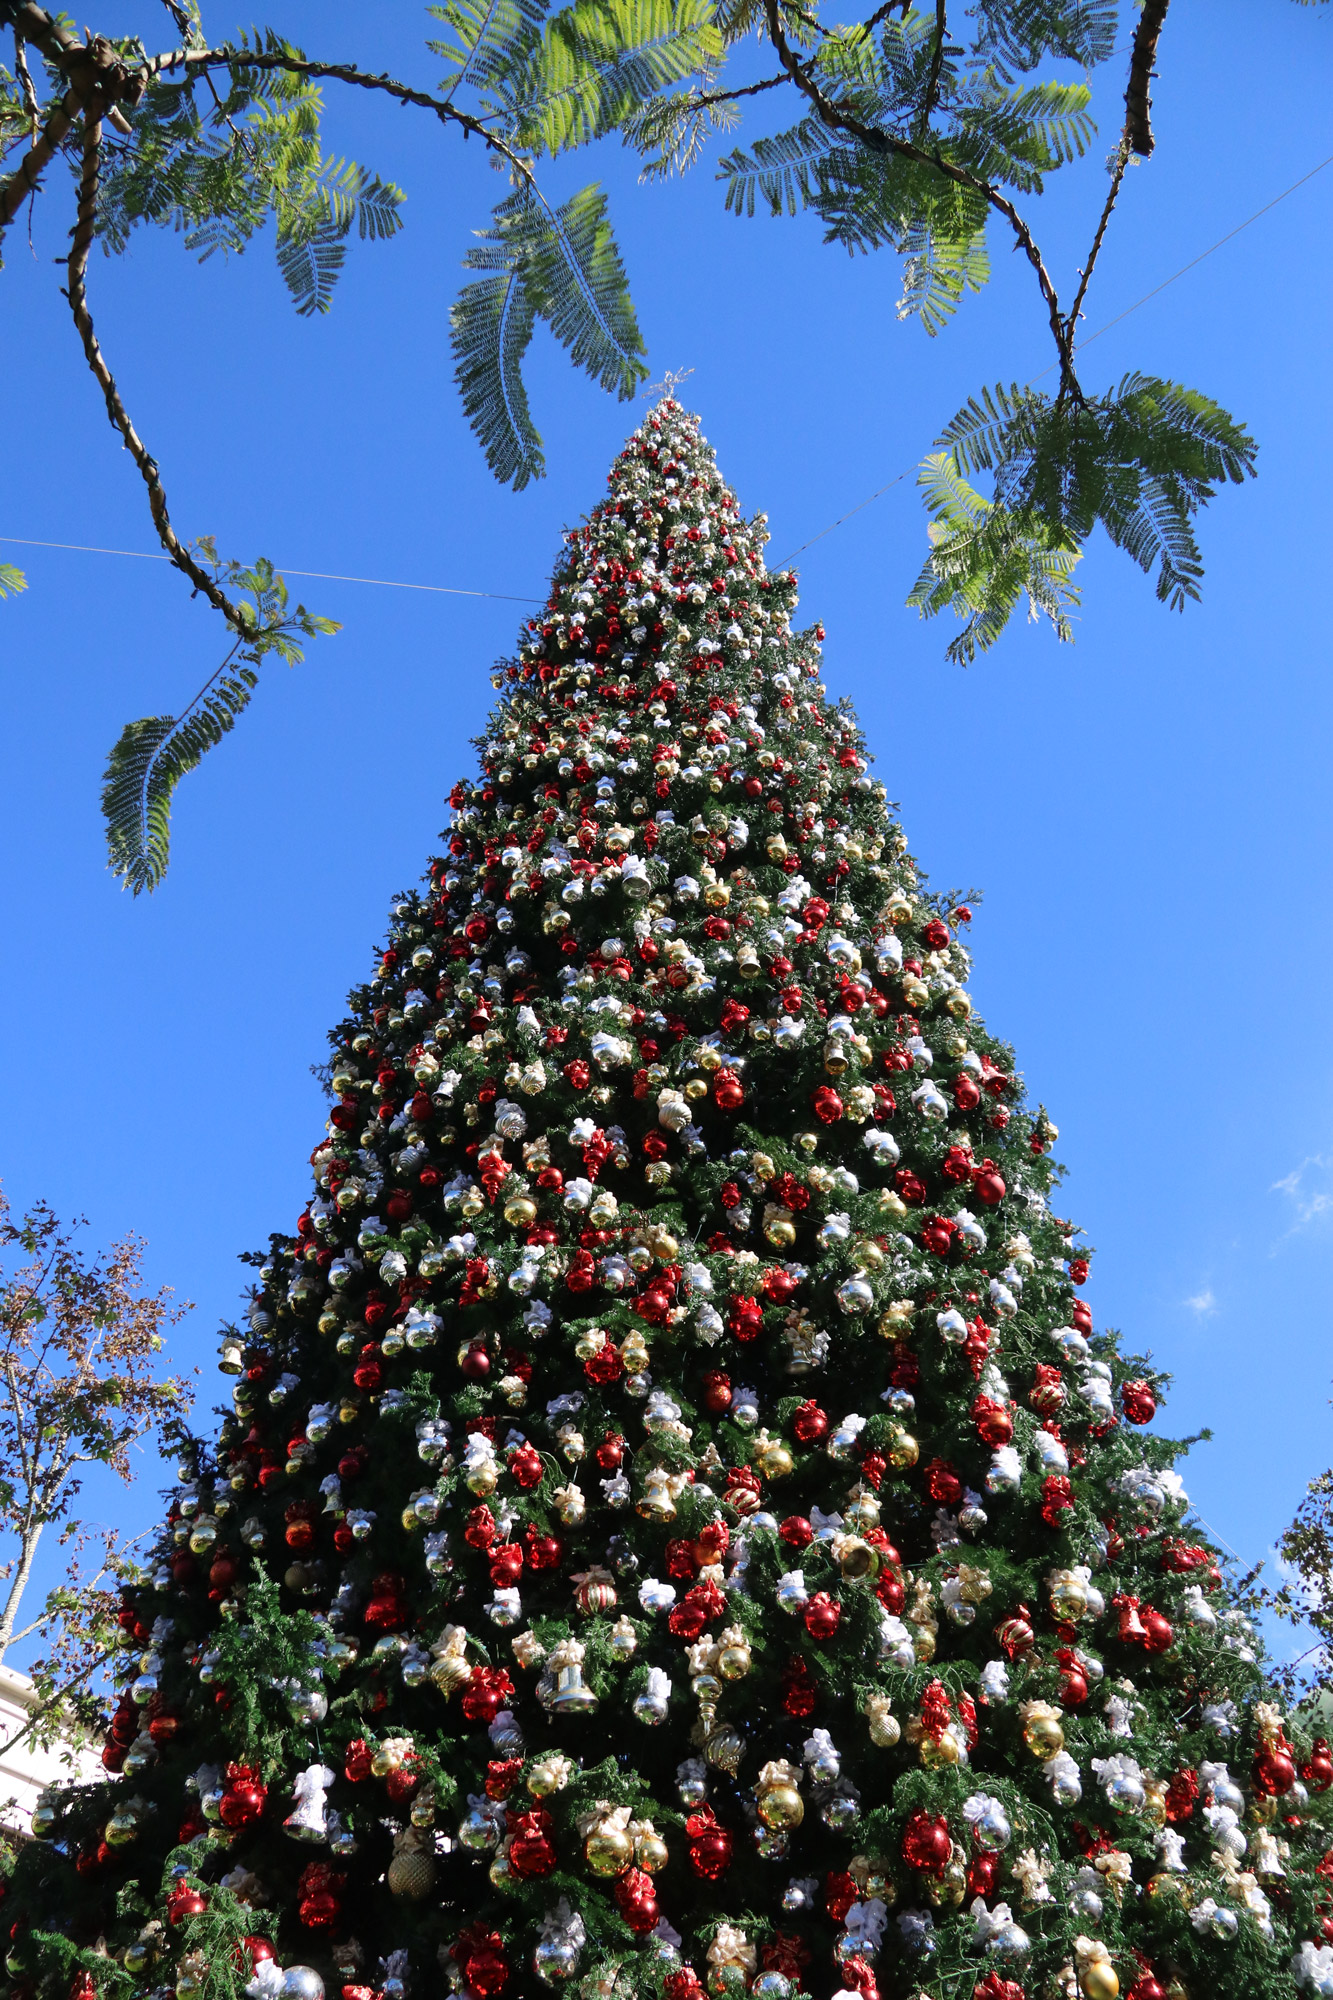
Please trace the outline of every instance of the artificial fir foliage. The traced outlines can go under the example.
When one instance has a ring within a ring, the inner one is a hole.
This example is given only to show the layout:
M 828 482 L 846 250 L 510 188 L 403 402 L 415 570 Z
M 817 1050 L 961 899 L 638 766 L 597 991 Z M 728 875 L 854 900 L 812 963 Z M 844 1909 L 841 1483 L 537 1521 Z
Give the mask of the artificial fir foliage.
M 1281 1714 L 1153 1421 L 1160 1380 L 1095 1329 L 1075 1230 L 1051 1211 L 1053 1126 L 1027 1105 L 1010 1051 L 980 1027 L 965 989 L 967 907 L 926 893 L 845 705 L 826 706 L 816 628 L 794 631 L 795 577 L 763 569 L 763 519 L 745 522 L 692 418 L 668 397 L 628 442 L 589 524 L 570 533 L 546 608 L 496 675 L 503 694 L 424 890 L 398 899 L 387 947 L 333 1038 L 332 1107 L 308 1208 L 263 1261 L 246 1328 L 223 1341 L 236 1409 L 175 1492 L 152 1580 L 126 1602 L 124 1674 L 101 1787 L 50 1799 L 8 1885 L 9 2000 L 132 1995 L 529 1995 L 562 1983 L 585 2000 L 622 1995 L 932 1995 L 934 2000 L 1152 2000 L 1333 1992 L 1328 1748 Z

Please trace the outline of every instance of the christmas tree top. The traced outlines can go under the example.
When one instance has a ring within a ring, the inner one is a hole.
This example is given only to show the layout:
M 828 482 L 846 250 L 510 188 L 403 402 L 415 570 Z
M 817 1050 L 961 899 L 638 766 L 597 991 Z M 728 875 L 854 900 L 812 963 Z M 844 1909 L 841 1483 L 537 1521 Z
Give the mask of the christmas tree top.
M 1215 1548 L 1190 1520 L 1172 1446 L 1151 1429 L 1162 1381 L 1095 1326 L 1076 1229 L 1051 1211 L 1053 1129 L 967 996 L 966 905 L 926 892 L 846 705 L 827 706 L 816 628 L 794 631 L 795 576 L 765 571 L 763 518 L 745 522 L 692 418 L 668 396 L 628 442 L 588 523 L 569 533 L 547 606 L 494 677 L 502 695 L 425 887 L 396 901 L 387 945 L 333 1037 L 332 1104 L 307 1207 L 260 1265 L 246 1328 L 223 1339 L 235 1410 L 183 1467 L 151 1574 L 125 1599 L 122 1685 L 100 1786 L 48 1799 L 7 1886 L 9 2000 L 460 1995 L 485 2000 L 566 1986 L 582 2000 L 922 1996 L 935 2000 L 1182 2000 L 1333 1992 L 1328 1747 L 1276 1706 Z

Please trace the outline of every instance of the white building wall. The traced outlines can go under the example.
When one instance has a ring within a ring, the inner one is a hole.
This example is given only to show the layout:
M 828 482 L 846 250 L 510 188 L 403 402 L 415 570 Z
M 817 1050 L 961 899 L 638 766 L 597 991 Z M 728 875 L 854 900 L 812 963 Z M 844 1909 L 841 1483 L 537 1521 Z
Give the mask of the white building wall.
M 33 1683 L 27 1676 L 0 1665 L 0 1826 L 23 1834 L 29 1832 L 32 1811 L 40 1792 L 48 1785 L 86 1781 L 103 1774 L 99 1754 L 89 1747 L 78 1751 L 58 1745 L 49 1751 L 41 1748 L 29 1737 L 9 1748 L 4 1748 L 19 1734 L 39 1699 Z

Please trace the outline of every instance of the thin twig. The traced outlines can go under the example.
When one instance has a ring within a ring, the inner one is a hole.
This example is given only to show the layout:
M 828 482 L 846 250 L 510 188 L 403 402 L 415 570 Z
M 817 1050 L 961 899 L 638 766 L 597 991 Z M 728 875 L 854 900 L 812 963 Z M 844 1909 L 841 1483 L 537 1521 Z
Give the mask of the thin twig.
M 695 108 L 757 95 L 786 83 L 788 79 L 785 73 L 747 86 L 707 93 L 701 93 L 690 100 L 691 108 Z
M 936 27 L 930 67 L 922 108 L 922 130 L 926 128 L 936 107 L 946 42 L 946 22 L 947 0 L 936 0 Z
M 26 60 L 24 37 L 17 27 L 14 32 L 15 52 L 15 70 L 27 112 L 31 121 L 31 138 L 36 139 L 40 122 L 40 108 Z
M 877 26 L 890 15 L 897 10 L 904 18 L 911 8 L 912 0 L 885 0 L 883 4 L 865 21 L 859 25 L 857 32 L 863 40 L 868 38 Z
M 1080 276 L 1080 283 L 1072 306 L 1065 322 L 1066 334 L 1072 350 L 1075 334 L 1084 301 L 1131 155 L 1129 136 L 1126 131 L 1118 147 L 1110 185 L 1089 253 Z
M 1048 318 L 1059 359 L 1062 393 L 1067 390 L 1079 399 L 1082 394 L 1073 369 L 1072 355 L 1055 288 L 1031 231 L 1014 204 L 993 185 L 934 152 L 863 122 L 843 104 L 827 98 L 789 47 L 783 32 L 776 0 L 764 0 L 770 39 L 792 80 L 813 105 L 822 122 L 831 129 L 849 134 L 875 153 L 896 155 L 934 169 L 947 179 L 978 194 L 1006 220 L 1034 272 L 1048 311 Z
M 113 1657 L 112 1649 L 108 1649 L 74 1675 L 59 1688 L 54 1691 L 33 1713 L 27 1724 L 15 1735 L 0 1745 L 0 1756 L 7 1755 L 27 1738 L 56 1704 L 73 1689 L 87 1680 Z
M 109 418 L 132 455 L 147 489 L 151 514 L 160 540 L 173 562 L 235 629 L 242 630 L 241 611 L 181 543 L 170 522 L 166 496 L 157 465 L 138 436 L 122 400 L 114 378 L 102 354 L 87 299 L 86 268 L 95 232 L 100 164 L 100 122 L 90 117 L 85 127 L 77 217 L 68 264 L 67 296 L 88 364 L 103 391 Z
M 536 189 L 531 164 L 483 124 L 482 120 L 427 92 L 405 85 L 387 74 L 364 71 L 352 64 L 315 62 L 283 52 L 274 53 L 227 47 L 199 50 L 183 48 L 149 60 L 144 71 L 152 76 L 176 68 L 205 71 L 221 67 L 279 72 L 341 82 L 364 89 L 383 92 L 400 102 L 431 111 L 441 122 L 456 123 L 505 159 L 513 171 L 530 187 Z

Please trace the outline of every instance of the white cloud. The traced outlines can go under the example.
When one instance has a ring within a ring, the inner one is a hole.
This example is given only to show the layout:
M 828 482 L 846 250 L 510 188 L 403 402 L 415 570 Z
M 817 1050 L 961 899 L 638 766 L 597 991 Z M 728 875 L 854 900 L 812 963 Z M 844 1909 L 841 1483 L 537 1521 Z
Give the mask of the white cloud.
M 1217 1304 L 1214 1293 L 1210 1287 L 1205 1286 L 1199 1293 L 1187 1298 L 1184 1302 L 1185 1306 L 1201 1318 L 1213 1315 L 1217 1310 Z
M 1273 1183 L 1270 1191 L 1285 1195 L 1292 1205 L 1293 1219 L 1286 1234 L 1290 1235 L 1317 1222 L 1323 1217 L 1333 1213 L 1333 1161 L 1325 1155 L 1309 1156 L 1291 1173 Z

